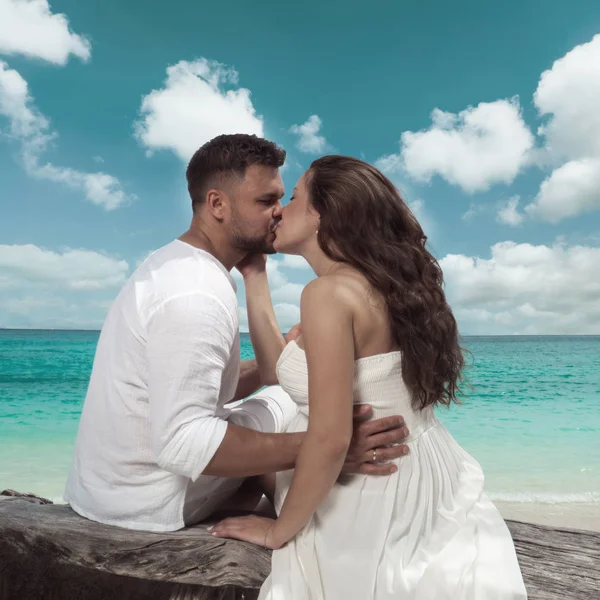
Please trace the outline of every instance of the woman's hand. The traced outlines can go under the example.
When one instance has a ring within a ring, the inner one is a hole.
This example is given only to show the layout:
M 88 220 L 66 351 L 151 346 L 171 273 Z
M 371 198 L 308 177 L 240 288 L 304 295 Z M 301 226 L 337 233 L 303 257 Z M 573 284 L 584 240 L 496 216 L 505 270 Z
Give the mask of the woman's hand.
M 264 273 L 266 269 L 267 254 L 249 254 L 236 264 L 236 267 L 245 279 L 248 277 L 258 273 Z
M 301 334 L 301 324 L 299 323 L 292 327 L 284 337 L 286 344 L 294 340 L 297 340 L 298 338 Z
M 251 516 L 227 518 L 211 527 L 209 531 L 214 537 L 237 539 L 275 550 L 280 548 L 284 545 L 285 541 L 276 539 L 275 534 L 275 525 L 277 521 L 274 519 L 250 515 Z

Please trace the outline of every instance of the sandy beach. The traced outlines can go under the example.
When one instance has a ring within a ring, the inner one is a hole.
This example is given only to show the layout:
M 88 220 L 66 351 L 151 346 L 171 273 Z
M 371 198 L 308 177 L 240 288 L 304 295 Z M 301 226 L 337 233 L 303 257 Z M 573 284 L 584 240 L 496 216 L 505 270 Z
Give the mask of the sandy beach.
M 523 503 L 496 501 L 495 504 L 500 511 L 504 519 L 513 520 L 544 525 L 600 532 L 600 503 L 561 503 L 555 504 L 533 503 Z
M 532 503 L 524 503 L 497 501 L 494 503 L 500 511 L 503 519 L 544 525 L 557 528 L 565 528 L 600 532 L 600 503 L 562 503 L 558 504 Z M 1 501 L 9 496 L 0 496 Z M 17 490 L 23 494 L 25 490 Z M 61 504 L 64 502 L 56 501 L 55 503 Z

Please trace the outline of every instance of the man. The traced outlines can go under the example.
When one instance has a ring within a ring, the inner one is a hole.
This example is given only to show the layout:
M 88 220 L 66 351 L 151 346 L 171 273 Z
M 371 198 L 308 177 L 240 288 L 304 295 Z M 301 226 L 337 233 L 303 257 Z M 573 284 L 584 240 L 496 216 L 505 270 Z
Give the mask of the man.
M 190 229 L 179 238 L 151 254 L 126 283 L 110 309 L 100 335 L 64 498 L 76 512 L 90 519 L 127 528 L 152 531 L 176 530 L 204 519 L 230 499 L 248 477 L 293 468 L 304 433 L 286 434 L 285 429 L 297 409 L 290 398 L 278 385 L 267 388 L 240 404 L 229 403 L 248 397 L 262 387 L 256 361 L 241 362 L 236 287 L 229 271 L 251 253 L 273 253 L 274 227 L 280 217 L 284 189 L 279 169 L 284 163 L 285 152 L 267 140 L 242 134 L 218 136 L 200 148 L 192 158 L 186 172 L 193 213 Z M 356 418 L 354 439 L 345 464 L 345 472 L 383 474 L 392 473 L 392 465 L 371 463 L 376 448 L 378 462 L 402 456 L 406 447 L 398 445 L 408 433 L 400 416 L 369 422 L 360 421 L 363 411 Z

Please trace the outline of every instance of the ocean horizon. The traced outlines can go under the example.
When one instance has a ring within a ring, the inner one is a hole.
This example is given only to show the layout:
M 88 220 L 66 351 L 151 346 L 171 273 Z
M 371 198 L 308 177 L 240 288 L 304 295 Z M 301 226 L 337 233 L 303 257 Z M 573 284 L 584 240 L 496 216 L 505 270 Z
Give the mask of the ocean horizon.
M 513 334 L 461 334 L 459 338 L 512 338 L 516 337 L 535 338 L 565 338 L 576 337 L 591 338 L 600 338 L 600 334 L 528 334 L 517 333 Z M 19 331 L 26 332 L 94 332 L 99 334 L 101 330 L 93 328 L 88 329 L 82 328 L 34 328 L 12 327 L 0 327 L 0 331 L 19 332 Z M 240 334 L 249 335 L 249 332 L 240 330 Z M 284 329 L 281 334 L 287 333 Z
M 494 501 L 524 504 L 594 504 L 600 509 L 600 355 L 600 335 L 540 336 L 514 335 L 466 335 L 461 337 L 469 351 L 467 377 L 473 388 L 467 393 L 463 404 L 435 409 L 437 414 L 460 444 L 482 464 L 486 478 L 486 491 Z M 80 415 L 92 366 L 99 331 L 75 329 L 2 329 L 0 337 L 0 489 L 10 488 L 47 497 L 54 501 L 61 501 Z M 248 333 L 242 333 L 241 359 L 254 357 Z

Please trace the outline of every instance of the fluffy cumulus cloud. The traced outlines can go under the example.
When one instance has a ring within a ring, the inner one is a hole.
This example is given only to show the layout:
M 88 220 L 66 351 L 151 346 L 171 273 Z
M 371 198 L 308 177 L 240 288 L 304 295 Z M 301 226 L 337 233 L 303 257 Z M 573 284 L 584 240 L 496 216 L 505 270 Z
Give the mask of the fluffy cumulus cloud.
M 285 254 L 279 260 L 279 264 L 284 268 L 303 270 L 309 269 L 311 268 L 309 264 L 302 256 L 298 256 Z
M 64 167 L 57 167 L 49 163 L 41 165 L 35 161 L 31 163 L 30 171 L 36 177 L 62 183 L 75 190 L 82 191 L 90 203 L 103 207 L 107 211 L 115 209 L 130 202 L 133 197 L 124 191 L 120 182 L 116 177 L 103 172 L 84 172 Z
M 497 213 L 497 221 L 514 227 L 521 226 L 525 218 L 525 217 L 518 209 L 520 198 L 517 194 L 501 205 Z
M 551 152 L 559 157 L 580 158 L 587 156 L 600 156 L 600 33 L 589 42 L 575 47 L 563 57 L 555 61 L 551 68 L 541 75 L 534 97 L 534 103 L 540 115 L 549 117 L 548 122 L 540 128 L 540 133 L 545 136 L 547 145 Z
M 80 249 L 66 249 L 55 251 L 29 244 L 25 245 L 0 245 L 0 327 L 23 328 L 67 328 L 100 329 L 109 306 L 128 275 L 129 269 L 128 263 L 95 251 Z
M 600 261 L 600 247 L 558 243 L 548 246 L 504 241 L 491 246 L 489 255 L 484 257 L 455 254 L 449 254 L 440 260 L 446 284 L 446 292 L 463 334 L 600 334 L 600 280 L 596 275 Z M 300 320 L 300 298 L 303 288 L 315 275 L 284 266 L 286 257 L 270 258 L 268 265 L 271 294 L 278 322 L 282 331 L 287 331 Z M 240 329 L 248 332 L 248 320 L 241 277 L 237 276 L 240 304 Z M 292 275 L 304 274 L 301 281 L 291 281 Z
M 129 266 L 126 261 L 117 259 L 96 251 L 80 249 L 65 249 L 58 251 L 41 248 L 32 244 L 18 245 L 0 245 L 0 327 L 29 328 L 100 329 L 109 306 L 128 276 Z
M 314 275 L 305 260 L 303 265 L 298 257 L 291 257 L 287 255 L 282 255 L 277 258 L 269 257 L 267 263 L 267 273 L 271 295 L 277 321 L 282 331 L 285 332 L 300 321 L 300 299 L 303 288 Z M 243 284 L 243 279 L 237 270 L 233 269 L 232 274 L 238 285 L 238 297 L 240 304 L 239 314 L 240 324 L 240 331 L 248 332 L 248 317 L 245 302 L 245 292 Z M 293 282 L 289 279 L 300 274 L 303 283 Z
M 199 146 L 219 134 L 245 133 L 263 136 L 263 118 L 257 114 L 252 102 L 250 90 L 238 86 L 238 72 L 220 63 L 202 58 L 195 61 L 181 61 L 167 68 L 167 76 L 162 88 L 152 91 L 142 99 L 139 119 L 135 125 L 135 135 L 148 151 L 167 149 L 176 153 L 182 160 L 187 161 Z
M 63 184 L 82 193 L 92 203 L 100 206 L 109 211 L 130 202 L 134 197 L 125 192 L 119 180 L 113 176 L 103 172 L 87 172 L 43 162 L 42 156 L 47 147 L 56 137 L 56 133 L 51 128 L 48 118 L 42 114 L 36 106 L 26 81 L 16 70 L 12 69 L 4 62 L 0 60 L 0 117 L 6 117 L 8 124 L 8 136 L 20 145 L 23 164 L 31 176 Z
M 560 163 L 543 182 L 535 199 L 526 209 L 528 215 L 550 222 L 555 222 L 600 208 L 600 35 L 596 35 L 591 41 L 576 47 L 554 63 L 551 68 L 543 73 L 534 96 L 534 103 L 542 117 L 548 120 L 538 131 L 544 138 L 548 160 Z
M 320 154 L 324 152 L 328 146 L 325 136 L 319 135 L 322 123 L 321 119 L 316 115 L 311 115 L 305 123 L 301 125 L 294 125 L 290 128 L 290 132 L 298 136 L 297 147 L 301 152 L 312 154 Z
M 274 303 L 274 310 L 276 319 L 281 329 L 282 333 L 286 333 L 296 324 L 300 322 L 300 309 L 298 305 L 285 303 Z M 247 310 L 245 306 L 240 306 L 238 310 L 239 312 L 239 323 L 240 331 L 246 333 L 249 331 L 248 318 Z
M 31 244 L 25 245 L 0 245 L 0 278 L 11 282 L 11 287 L 18 287 L 24 284 L 32 284 L 77 290 L 95 290 L 113 287 L 123 284 L 130 268 L 125 260 L 118 260 L 94 251 L 78 249 L 69 249 L 59 252 L 41 248 Z
M 49 130 L 50 126 L 48 119 L 36 108 L 27 83 L 23 77 L 15 70 L 10 68 L 6 62 L 0 60 L 0 114 L 8 120 L 8 129 L 10 137 L 20 140 L 32 150 L 43 149 L 53 137 Z
M 569 161 L 558 167 L 544 180 L 534 201 L 524 209 L 529 215 L 549 222 L 556 223 L 566 218 L 571 217 L 594 210 L 600 209 L 600 157 L 588 157 L 580 159 Z
M 448 255 L 440 261 L 445 277 L 448 298 L 460 323 L 462 332 L 466 334 L 600 334 L 600 280 L 597 275 L 600 258 L 600 247 L 556 245 L 552 246 L 523 244 L 506 241 L 492 245 L 490 258 L 485 258 L 461 255 Z
M 287 282 L 281 286 L 274 288 L 272 292 L 272 298 L 274 303 L 279 304 L 291 304 L 299 307 L 301 295 L 305 285 L 303 284 Z
M 268 258 L 266 267 L 267 271 L 267 275 L 271 289 L 275 289 L 284 285 L 289 281 L 282 269 L 282 261 L 269 256 Z M 231 273 L 235 281 L 239 284 L 243 285 L 243 278 L 240 272 L 235 267 L 231 272 Z
M 98 330 L 102 327 L 108 308 L 114 299 L 114 295 L 100 300 L 93 299 L 83 300 L 75 295 L 62 292 L 46 292 L 43 296 L 37 293 L 23 292 L 17 296 L 8 294 L 0 296 L 0 328 L 35 329 L 87 329 Z
M 523 119 L 518 98 L 504 99 L 471 106 L 456 114 L 435 108 L 431 115 L 431 127 L 420 131 L 402 133 L 399 153 L 381 157 L 376 163 L 385 173 L 400 173 L 420 182 L 429 182 L 436 175 L 469 193 L 482 192 L 497 184 L 510 184 L 525 167 L 536 166 L 548 171 L 535 197 L 518 213 L 513 199 L 497 216 L 499 220 L 510 225 L 521 224 L 526 217 L 555 223 L 567 218 L 600 209 L 600 33 L 588 42 L 575 47 L 541 75 L 533 99 L 541 124 L 537 129 L 537 140 Z M 466 214 L 471 218 L 475 211 L 469 210 Z
M 494 184 L 502 183 L 507 184 L 511 183 L 527 163 L 534 144 L 534 137 L 523 120 L 518 98 L 481 103 L 474 107 L 469 107 L 457 114 L 443 111 L 437 108 L 431 114 L 432 124 L 428 129 L 416 132 L 407 131 L 402 134 L 400 154 L 381 157 L 377 163 L 386 170 L 401 169 L 416 181 L 427 182 L 436 175 L 470 193 L 487 190 Z
M 91 46 L 87 38 L 71 31 L 67 17 L 63 14 L 53 14 L 47 0 L 0 0 L 0 54 L 11 55 L 17 54 L 39 59 L 58 65 L 65 65 L 71 54 L 85 61 L 89 60 L 91 53 Z

